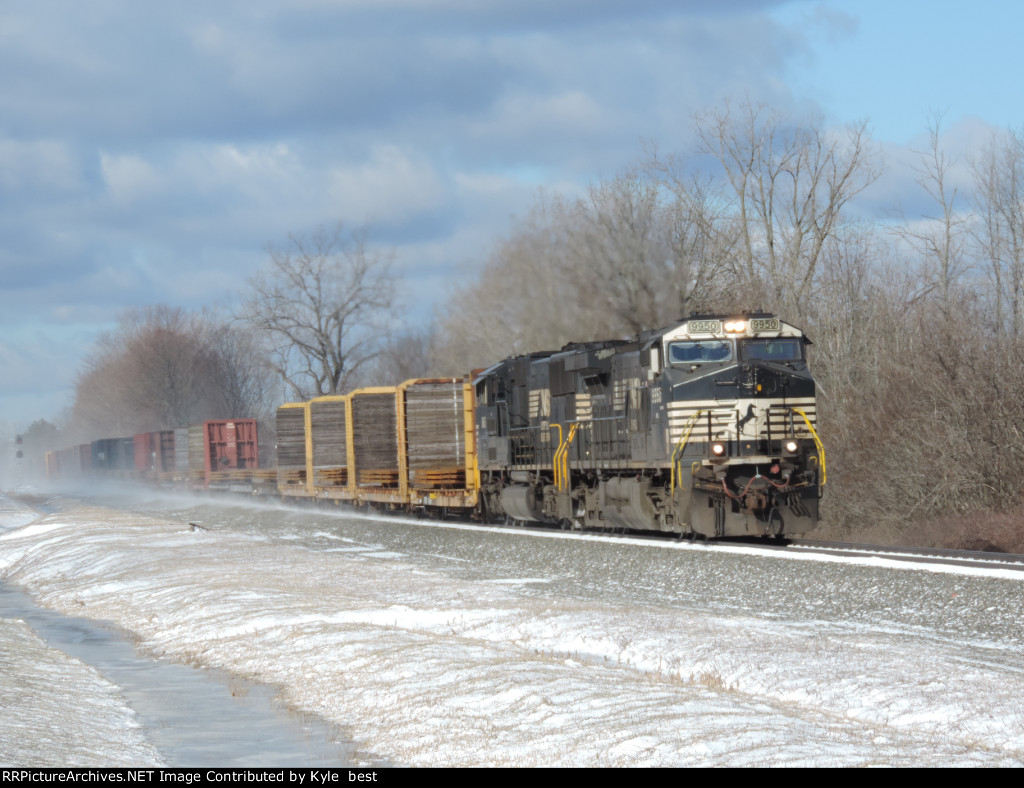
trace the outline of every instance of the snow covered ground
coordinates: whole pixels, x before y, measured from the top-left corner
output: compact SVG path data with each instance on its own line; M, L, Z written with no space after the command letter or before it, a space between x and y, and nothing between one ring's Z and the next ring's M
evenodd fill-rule
M511 533L407 521L194 504L148 505L149 514L79 504L35 519L0 497L0 578L25 588L38 603L69 614L109 620L132 632L147 653L275 684L292 708L322 716L356 737L360 760L408 765L622 766L713 765L1024 765L1024 575L1003 570L953 569L936 572L848 560L751 555L750 551L637 540L602 541L580 535ZM44 699L54 686L96 730L92 762L142 762L148 757L128 712L84 669L49 653L48 678L35 684ZM0 716L0 761L17 762L7 745L48 724L50 712L28 692L10 696L19 713ZM0 648L21 654L47 651L17 622L0 620ZM32 679L35 658L22 655L17 669Z

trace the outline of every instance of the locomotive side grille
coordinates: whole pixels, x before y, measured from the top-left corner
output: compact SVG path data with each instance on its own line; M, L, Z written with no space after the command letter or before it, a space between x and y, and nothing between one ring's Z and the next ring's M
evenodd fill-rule
M529 417L531 420L540 419L546 419L550 414L550 389L537 389L529 391Z
M613 407L616 412L620 412L625 409L625 404L627 385L627 381L620 379L615 379L613 387Z
M621 378L614 381L613 392L613 407L616 412L620 412L626 409L627 397L628 393L639 388L640 384L639 378Z
M576 421L590 421L592 418L592 407L591 396L586 393L576 393L575 398Z

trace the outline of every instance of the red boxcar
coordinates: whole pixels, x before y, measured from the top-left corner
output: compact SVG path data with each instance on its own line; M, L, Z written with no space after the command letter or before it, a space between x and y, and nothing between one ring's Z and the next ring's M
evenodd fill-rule
M250 489L259 464L257 423L255 419L209 420L202 424L202 448L205 486L235 489Z
M134 435L134 465L136 473L141 477L155 480L161 478L170 479L174 470L174 431L156 431Z

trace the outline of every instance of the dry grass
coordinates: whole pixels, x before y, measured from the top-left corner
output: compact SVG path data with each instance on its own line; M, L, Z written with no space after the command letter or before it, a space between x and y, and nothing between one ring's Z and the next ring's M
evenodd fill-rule
M815 539L848 541L885 546L905 546L1024 554L1024 510L1005 512L973 510L967 512L942 515L907 523L878 523L872 526L850 528L824 523L808 537Z
M902 542L909 545L968 550L1024 554L1024 511L1002 513L989 511L971 511L965 513L948 515L914 524L903 533Z
M714 668L709 668L690 675L690 683L695 684L714 691L737 691L737 683L729 684L719 671Z

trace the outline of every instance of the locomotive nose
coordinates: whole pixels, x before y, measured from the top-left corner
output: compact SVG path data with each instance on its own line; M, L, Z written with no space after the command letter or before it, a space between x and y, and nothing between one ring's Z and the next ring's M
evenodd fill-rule
M780 390L784 381L784 375L761 362L755 361L742 362L742 371L741 375L742 385L752 397L766 397L776 395Z

